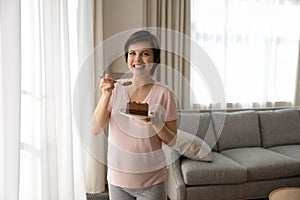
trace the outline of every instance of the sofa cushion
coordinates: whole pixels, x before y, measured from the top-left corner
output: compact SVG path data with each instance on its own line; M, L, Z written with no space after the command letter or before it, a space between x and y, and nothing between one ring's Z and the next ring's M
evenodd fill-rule
M290 157L298 161L299 163L300 161L300 145L285 145L281 146L277 146L269 148L271 150L276 152Z
M263 111L259 112L259 118L260 122L262 139L262 143L263 147L269 147L281 145L296 144L300 144L300 122L299 111L295 110L287 109L282 110L268 111Z
M261 142L259 128L258 117L256 112L252 111L239 111L241 112L225 113L221 113L217 112L212 114L214 127L215 127L215 131L216 135L219 135L219 139L217 143L218 149L220 151L228 149L246 147L261 147ZM225 118L225 123L224 121Z
M177 150L180 154L180 155L184 155L184 156L193 160L204 161L211 161L213 160L211 152L211 149L207 143L205 142L200 138L196 136L186 132L182 130L178 130L176 138L176 143L174 144L172 148Z
M178 116L178 129L179 129L197 136L199 137L203 140L215 151L217 150L216 141L216 140L212 124L211 114L209 113L198 113L181 112Z
M242 183L246 181L246 173L247 175L246 169L234 161L216 152L212 152L214 158L214 162L199 162L191 160L186 158L182 158L181 163L181 168L183 177L185 184L190 185L202 185L225 184L229 184Z
M300 163L293 159L289 157L275 152L270 150L259 147L254 147L250 148L241 148L226 150L222 152L222 154L232 159L247 169L247 181L251 181L268 180L278 178L283 178L295 176L300 174Z

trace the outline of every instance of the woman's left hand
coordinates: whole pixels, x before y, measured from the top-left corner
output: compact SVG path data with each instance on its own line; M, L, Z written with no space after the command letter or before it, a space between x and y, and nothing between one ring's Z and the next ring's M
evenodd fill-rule
M149 117L144 119L140 119L144 122L144 124L149 126L152 125L156 132L159 132L164 126L164 122L161 116L162 115L158 113L160 112L149 112Z

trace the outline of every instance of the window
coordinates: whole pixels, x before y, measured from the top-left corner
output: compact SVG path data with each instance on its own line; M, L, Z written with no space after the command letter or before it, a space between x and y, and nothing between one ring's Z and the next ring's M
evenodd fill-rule
M300 28L298 24L300 20L300 3L291 0L273 1L208 0L191 0L191 34L192 40L201 46L213 61L218 72L222 80L226 97L226 104L220 106L225 107L263 107L273 105L277 102L289 102L286 104L293 105L295 94L299 44ZM191 95L191 102L193 106L207 107L211 105L211 92L206 84L204 76L203 78L192 65L191 70Z

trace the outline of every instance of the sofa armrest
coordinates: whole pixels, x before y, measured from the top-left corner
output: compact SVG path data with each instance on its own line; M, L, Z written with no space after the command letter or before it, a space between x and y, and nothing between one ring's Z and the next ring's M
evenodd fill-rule
M186 198L186 187L184 182L183 179L180 166L180 156L178 152L174 150L173 149L170 153L170 157L174 160L168 167L167 181L166 185L168 197L172 200L185 200Z

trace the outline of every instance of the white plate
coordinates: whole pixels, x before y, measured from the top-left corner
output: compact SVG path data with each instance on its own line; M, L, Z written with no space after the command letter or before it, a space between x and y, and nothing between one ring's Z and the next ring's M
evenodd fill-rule
M142 115L132 114L126 113L126 109L120 109L119 112L123 115L130 118L135 119L145 119L150 118L150 116L146 116Z

